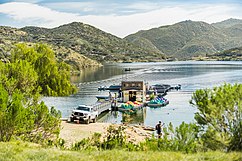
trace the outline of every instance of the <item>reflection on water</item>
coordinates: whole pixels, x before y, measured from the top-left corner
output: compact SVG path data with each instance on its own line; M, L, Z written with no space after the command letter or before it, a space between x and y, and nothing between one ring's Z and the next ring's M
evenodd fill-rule
M81 70L80 73L77 74L71 77L71 81L74 83L78 83L89 82L103 80L111 77L116 75L120 75L123 74L124 70L122 68L118 68L117 65L115 65L109 64L111 65L107 65L100 67L95 67Z
M142 109L138 109L137 112L138 113L130 114L123 113L122 116L122 123L131 124L135 124L144 125L144 121L146 116L146 108L140 108Z
M174 85L181 84L183 88L179 91L170 91L166 97L170 102L170 104L164 107L154 109L147 107L142 112L132 116L126 116L119 112L109 112L100 117L99 122L105 122L118 123L127 122L132 124L135 123L153 126L160 120L166 123L172 122L175 126L179 125L182 121L189 122L193 121L194 114L197 110L189 105L189 101L193 92L197 89L205 88L209 88L223 84L224 82L233 83L242 83L242 62L164 62L162 63L123 63L106 65L100 68L89 69L82 71L80 75L72 77L72 81L79 84L79 92L76 94L69 97L49 97L43 99L48 106L53 106L62 111L63 117L67 117L72 109L80 104L93 104L96 100L95 95L107 95L108 91L98 91L97 88L104 85L108 86L114 84L118 84L123 80L143 80L150 84L167 84ZM125 68L130 68L130 71L124 71Z

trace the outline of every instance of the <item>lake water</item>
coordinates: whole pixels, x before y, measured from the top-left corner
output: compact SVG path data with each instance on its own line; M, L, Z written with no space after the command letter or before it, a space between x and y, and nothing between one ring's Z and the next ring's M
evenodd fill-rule
M77 94L67 97L47 97L43 99L48 106L54 106L62 112L62 117L68 117L70 114L72 109L80 104L94 104L96 101L96 95L104 95L109 93L106 90L101 92L96 89L100 86L118 84L123 80L142 80L148 82L149 85L156 84L169 84L174 86L181 83L182 89L178 91L171 91L165 96L170 102L170 104L161 108L152 108L146 107L138 112L136 115L131 116L127 115L123 115L119 112L111 112L103 114L98 121L101 122L107 122L116 123L127 122L131 124L143 124L149 126L153 126L160 120L167 124L171 121L175 127L184 121L188 123L194 121L194 113L196 112L196 108L189 105L189 101L193 92L198 89L210 88L216 86L218 86L226 82L229 83L242 83L242 62L228 62L224 61L220 62L208 62L204 61L200 62L191 61L185 62L172 62L150 63L131 63L109 64L102 66L104 67L90 69L82 71L79 76L72 76L72 82L79 86L79 91ZM130 67L131 71L126 72L123 70Z

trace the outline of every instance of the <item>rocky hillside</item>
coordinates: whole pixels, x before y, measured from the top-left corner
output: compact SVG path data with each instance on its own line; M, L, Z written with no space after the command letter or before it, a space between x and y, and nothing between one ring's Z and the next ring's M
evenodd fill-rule
M232 27L236 25L240 25L238 24L242 25L242 20L238 19L235 19L231 18L220 22L214 23L212 23L212 25L218 28L223 28L221 29L225 28L229 28Z
M208 57L206 59L210 60L214 60L229 61L242 61L242 47L236 47L238 48L234 48L220 52L214 54L210 54L206 56Z
M85 56L100 62L107 61L123 62L132 61L151 61L159 59L160 60L164 59L164 55L158 50L136 46L131 43L127 41L110 34L102 31L92 26L78 22L74 22L69 24L63 25L56 28L51 29L32 27L27 27L20 29L23 31L31 35L31 42L40 42L38 41L46 42L53 45L65 47Z
M163 26L147 30L143 30L128 36L124 40L108 33L102 31L92 26L78 22L75 22L50 29L37 27L26 27L19 29L8 27L0 27L0 58L5 61L7 54L8 56L12 45L19 42L36 43L42 42L51 45L56 52L56 56L59 60L63 60L72 65L74 69L79 70L91 66L98 66L103 62L112 62L159 61L163 61L168 57L180 60L187 60L196 57L203 57L210 56L214 53L222 53L222 51L240 47L242 44L242 20L233 19L229 19L221 22L210 24L204 22L186 21L180 22L173 25Z
M60 26L59 27L50 29L37 27L26 27L19 29L4 26L0 27L0 54L1 60L8 53L12 45L19 42L36 43L46 43L52 46L56 53L56 57L60 60L63 60L72 65L77 70L90 66L99 66L103 62L123 62L146 61L162 61L166 59L163 53L155 48L146 48L146 46L133 45L133 44L127 41L110 34L102 31L92 26L85 24L77 22L72 23Z
M185 60L193 58L191 57L205 56L208 54L216 53L224 50L240 46L242 46L242 38L241 40L242 32L242 20L231 19L219 23L209 24L204 22L186 21L167 26L162 26L158 28L154 28L149 30L141 31L131 35L127 36L125 39L138 45L139 45L145 42L148 42L150 48L155 48L159 50L165 54L169 56L181 60Z
M32 40L36 37L35 36L24 31L19 29L9 27L5 27L4 26L0 27L0 59L5 62L8 61L8 57L10 56L11 50L16 43L23 42L27 43L31 45L35 42L42 42L40 41L34 41ZM56 58L59 60L63 60L72 66L74 70L78 70L89 67L94 66L101 66L101 64L96 61L89 58L74 51L74 50L67 48L66 47L53 44L50 44L53 49L56 53Z

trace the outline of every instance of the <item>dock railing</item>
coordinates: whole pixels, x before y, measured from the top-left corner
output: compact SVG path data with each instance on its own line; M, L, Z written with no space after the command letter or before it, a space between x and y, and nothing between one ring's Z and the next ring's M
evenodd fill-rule
M103 112L111 109L111 102L109 101L105 101L101 102L98 102L92 105L95 111L96 110L98 111L98 115L99 114Z

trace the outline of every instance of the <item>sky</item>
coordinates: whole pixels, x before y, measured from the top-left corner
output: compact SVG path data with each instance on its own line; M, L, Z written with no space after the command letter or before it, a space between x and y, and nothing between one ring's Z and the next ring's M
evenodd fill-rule
M122 38L130 34L138 32L140 30L145 30L166 25L170 25L176 23L187 20L202 21L209 23L219 22L231 18L242 19L242 0L87 0L18 0L0 0L0 26L10 26L19 28L26 26L34 26L50 28L57 27L61 25L73 22L81 22L85 23Z

